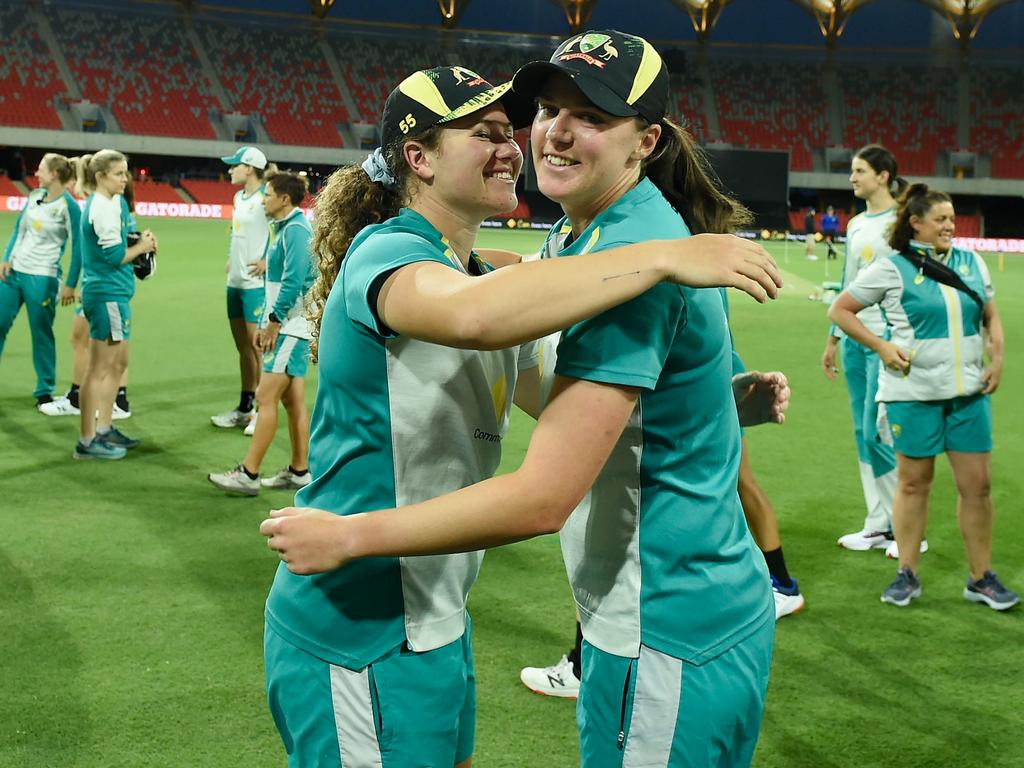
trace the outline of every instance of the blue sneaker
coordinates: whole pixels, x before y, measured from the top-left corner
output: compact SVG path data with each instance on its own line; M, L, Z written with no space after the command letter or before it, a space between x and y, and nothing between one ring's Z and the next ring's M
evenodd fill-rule
M994 610L1003 611L1013 607L1020 602L1019 596L1014 592L1002 584L994 572L987 570L981 579L973 580L969 579L963 593L964 598L971 602L983 603Z
M914 599L920 597L922 593L920 582L909 566L898 570L896 578L882 594L881 601L900 607L905 607Z
M805 607L805 600L800 592L796 578L791 580L791 585L787 587L782 586L775 576L771 576L771 580L775 607L776 620L799 611Z
M138 446L142 442L138 439L130 438L115 427L111 427L109 431L100 436L102 440L110 445L121 447L125 449L130 449Z
M110 444L98 436L93 438L89 445L84 445L81 441L77 442L73 454L73 459L93 459L118 460L124 458L127 453L126 448L116 445Z

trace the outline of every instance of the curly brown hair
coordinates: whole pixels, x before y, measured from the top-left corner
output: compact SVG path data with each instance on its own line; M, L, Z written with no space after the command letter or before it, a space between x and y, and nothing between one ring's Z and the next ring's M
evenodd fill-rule
M924 218L933 205L940 203L952 202L949 195L939 190L931 189L926 183L918 182L909 185L897 201L897 207L896 220L893 225L889 238L889 244L895 251L902 252L907 250L911 241L914 237L914 231L910 221L911 217Z
M312 247L318 270L318 276L309 295L309 318L312 326L311 357L314 362L318 361L319 340L324 308L341 268L342 261L357 234L366 226L380 223L397 215L400 208L409 202L415 191L415 185L403 156L403 148L408 141L415 141L434 152L440 147L443 128L435 127L416 137L402 137L400 141L384 149L384 156L395 178L394 188L386 188L380 182L372 182L360 165L337 168L316 197Z

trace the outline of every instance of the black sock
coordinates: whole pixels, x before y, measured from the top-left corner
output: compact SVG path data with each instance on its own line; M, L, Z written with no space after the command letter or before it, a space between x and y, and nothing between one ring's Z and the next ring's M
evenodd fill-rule
M303 475L308 474L309 471L308 468L301 470L296 469L293 465L289 465L288 469L292 474L299 475Z
M255 395L255 391L246 391L241 391L239 405L237 410L242 413L248 413L252 411L254 406Z
M78 384L72 383L70 388L66 396L73 407L79 408L79 398L80 388Z
M766 561L770 574L775 577L780 586L787 588L792 586L792 580L787 570L781 546L774 550L762 553Z
M581 679L581 649L583 637L582 633L581 624L577 620L576 627L576 637L574 646L567 656L572 665L573 672L577 679Z
M115 404L121 409L125 411L130 411L130 407L127 395L127 387L119 387L115 399Z
M40 405L54 401L52 395L46 394L47 395L42 395L37 398L37 405Z
M249 471L247 467L243 464L239 465L243 471L249 479L254 480L259 477L259 473L253 473Z

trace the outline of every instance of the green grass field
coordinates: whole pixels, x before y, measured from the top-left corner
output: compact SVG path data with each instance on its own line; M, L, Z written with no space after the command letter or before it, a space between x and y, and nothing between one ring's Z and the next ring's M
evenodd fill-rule
M237 397L237 362L222 310L226 223L151 220L162 244L159 275L139 288L134 307L130 393L135 416L124 428L146 442L123 462L72 462L77 419L43 417L34 410L27 324L22 314L9 338L0 368L0 681L0 766L39 768L283 766L283 750L264 703L261 609L277 563L256 530L267 509L288 502L288 494L268 492L256 499L228 498L206 483L205 474L240 461L247 438L211 427L208 416L232 406ZM863 513L845 386L826 382L818 366L827 327L824 307L806 297L825 276L826 263L804 261L801 245L772 246L789 282L781 299L767 307L734 295L731 310L736 343L749 368L785 370L795 393L786 425L749 430L754 465L778 512L788 562L809 600L807 610L780 623L769 699L755 765L774 768L865 766L1024 766L1024 611L999 614L961 599L966 566L956 522L952 484L944 463L938 472L928 536L932 549L921 562L924 597L904 611L877 600L896 568L879 553L850 553L835 547L836 536L857 529ZM517 681L520 666L552 664L571 645L574 613L555 536L491 552L472 596L479 698L476 762L481 768L570 767L578 763L573 704L532 695ZM995 399L994 493L997 511L995 564L1006 583L1024 590L1023 443L1024 358L1015 353L1024 334L1024 260L1008 258L1006 272L994 272L1009 348L1003 384ZM518 412L506 444L504 468L516 467L529 437L530 421ZM68 385L70 309L61 309L57 322L60 389ZM481 243L527 251L539 244L537 233L487 232ZM264 466L273 473L288 460L283 429ZM15 217L0 214L0 242L6 242Z

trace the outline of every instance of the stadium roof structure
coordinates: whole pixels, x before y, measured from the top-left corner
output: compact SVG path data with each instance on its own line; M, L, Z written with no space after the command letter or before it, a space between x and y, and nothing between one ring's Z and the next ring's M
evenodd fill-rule
M384 0L177 0L193 9L259 15L315 16L334 22L383 27L507 33L562 38L578 28L619 28L662 42L815 46L840 44L857 48L896 48L923 49L935 47L944 35L951 45L998 49L1024 49L1024 0ZM999 21L986 24L980 36L981 21L995 13Z

